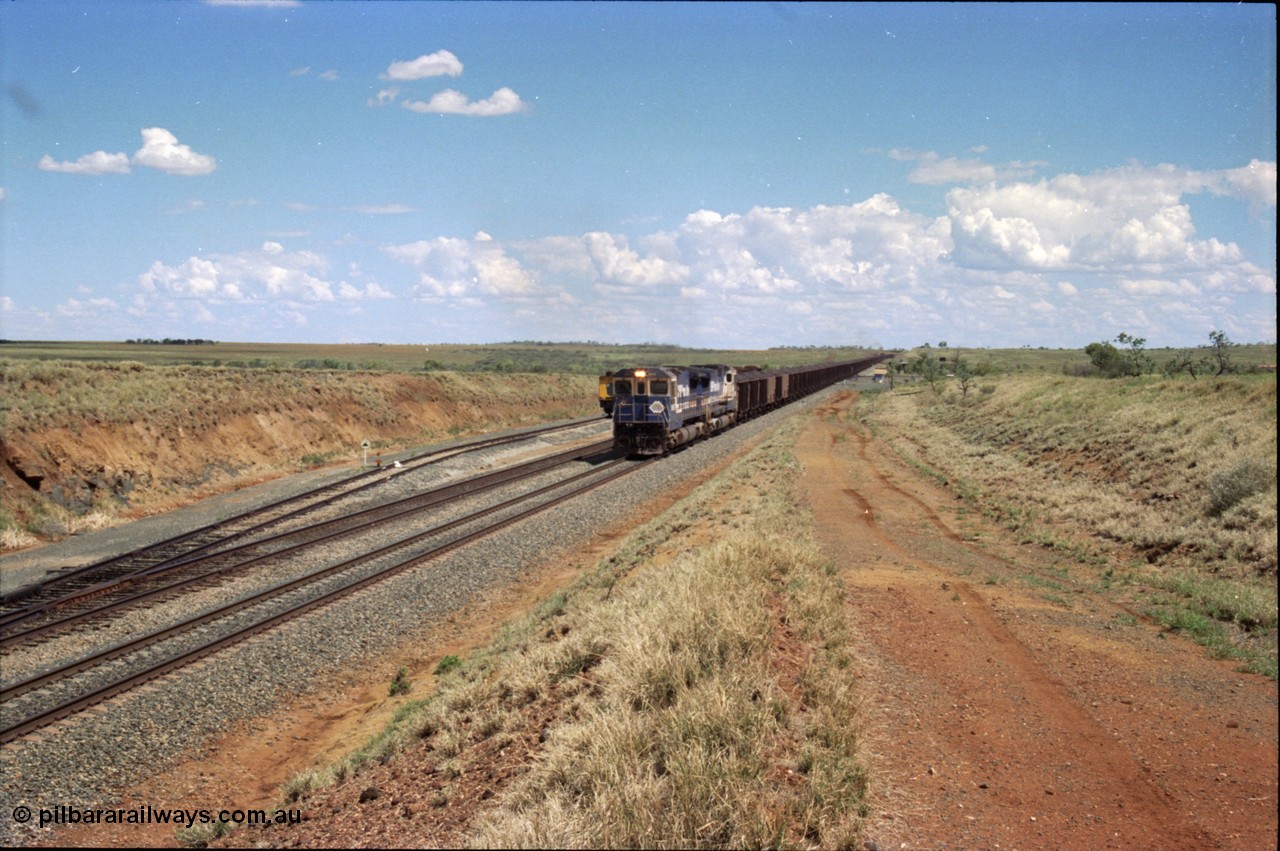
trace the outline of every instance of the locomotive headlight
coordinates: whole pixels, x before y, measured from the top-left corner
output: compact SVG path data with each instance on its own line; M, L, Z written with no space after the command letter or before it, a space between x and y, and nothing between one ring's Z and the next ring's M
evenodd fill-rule
M643 378L647 376L646 370L642 369L638 369L633 372L634 377L639 378Z
M665 407L661 401L654 400L649 407L649 409L654 415L661 414L665 409Z

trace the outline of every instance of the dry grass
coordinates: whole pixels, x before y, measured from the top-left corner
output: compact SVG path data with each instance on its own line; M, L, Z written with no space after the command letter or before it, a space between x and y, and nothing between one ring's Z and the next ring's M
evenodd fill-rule
M397 426L404 418L396 405L396 394L439 403L480 418L486 405L530 405L581 395L585 412L594 404L595 383L587 376L432 373L417 375L270 368L260 369L202 366L149 366L137 362L0 360L0 434L87 423L127 425L138 421L191 428L237 416L287 408L301 411L344 404L360 410L371 425Z
M334 461L358 460L361 440L369 439L376 451L388 451L435 442L460 434L597 414L595 379L585 376L434 373L430 375L279 369L147 365L131 362L0 360L0 443L4 448L3 486L0 490L0 547L8 549L110 524L126 503L133 509L167 508L187 494L205 495L252 480Z
M0 551L18 549L34 545L39 539L30 533L14 525L12 519L6 524L0 527Z
M790 696L777 680L770 656L778 623L769 598L791 581L807 584L821 568L786 542L748 535L649 575L612 604L595 608L561 646L565 661L600 658L590 680L600 693L574 722L559 726L535 767L479 827L472 841L479 847L779 847L814 842L826 847L850 846L857 837L866 776L859 759L850 677L832 677L827 659L813 659L799 672L800 693ZM817 636L822 633L816 611L806 620L799 597L788 595L783 607Z
M1199 380L1149 378L1115 381L1047 375L1006 377L996 380L997 392L963 401L954 394L867 394L858 415L918 468L944 482L963 498L963 511L979 511L1013 531L1020 540L1052 548L1071 561L1092 566L1102 583L1168 592L1143 603L1152 618L1186 629L1188 612L1206 618L1200 638L1223 656L1244 655L1256 669L1275 675L1277 537L1276 468L1276 388L1274 374Z
M346 778L370 761L391 759L404 747L425 747L440 760L441 772L461 775L487 740L522 735L532 718L553 718L532 768L490 804L466 841L484 847L598 847L853 846L860 842L867 774L859 750L858 702L845 629L842 585L821 558L789 491L795 464L783 444L772 444L707 485L658 520L635 532L614 557L501 632L490 646L441 679L434 697L411 705L383 735L329 774ZM302 796L323 779L310 774L292 783L289 795Z

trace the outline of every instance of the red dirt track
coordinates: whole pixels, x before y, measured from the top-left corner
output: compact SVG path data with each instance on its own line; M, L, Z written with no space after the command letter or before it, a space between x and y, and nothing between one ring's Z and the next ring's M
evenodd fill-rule
M806 470L801 486L815 514L825 551L843 567L849 593L849 615L863 646L862 672L875 801L867 836L881 848L1276 848L1277 740L1276 684L1206 657L1204 649L1132 618L1090 590L1081 576L1058 580L1068 607L1045 599L1042 588L1026 577L1046 576L1046 554L1038 548L969 543L945 517L955 499L907 470L887 449L827 415L845 412L855 396L843 392L812 420L797 448Z

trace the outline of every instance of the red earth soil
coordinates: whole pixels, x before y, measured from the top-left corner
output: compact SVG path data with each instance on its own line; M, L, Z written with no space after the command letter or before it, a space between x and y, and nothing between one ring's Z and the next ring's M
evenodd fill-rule
M865 830L867 849L1094 849L1277 848L1277 684L1209 658L1204 649L1139 618L1102 594L1085 568L1065 569L1041 548L1016 545L974 516L958 520L955 497L910 470L882 443L849 426L843 416L857 395L842 391L816 412L799 438L800 490L813 513L823 550L842 570L848 593L847 615L858 648L865 750L872 777L872 809ZM608 554L624 530L599 537L573 561L531 572L532 586L503 592L463 613L386 664L335 680L322 703L311 697L226 738L206 758L170 770L124 796L125 803L206 806L237 789L237 805L271 807L279 800L279 784L299 769L319 765L366 741L403 701L385 696L396 666L411 658L416 697L430 689L430 669L441 656L482 645L497 626ZM483 753L482 768L452 779L448 806L430 803L443 781L408 755L306 802L308 821L299 829L265 839L304 847L364 845L452 846L460 842L468 824L537 751L536 737L519 738L503 753ZM173 828L111 831L101 827L57 832L48 841L66 845L172 845ZM555 715L555 706L531 706L530 730L538 730ZM371 786L380 798L363 806L356 798ZM236 834L231 844L252 844L266 837Z

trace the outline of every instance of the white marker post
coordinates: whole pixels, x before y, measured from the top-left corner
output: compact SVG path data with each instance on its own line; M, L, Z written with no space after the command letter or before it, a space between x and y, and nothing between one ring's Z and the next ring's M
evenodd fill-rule
M362 464L362 468L367 467L367 454L371 445L370 440L366 439L361 442L361 447L363 451Z

